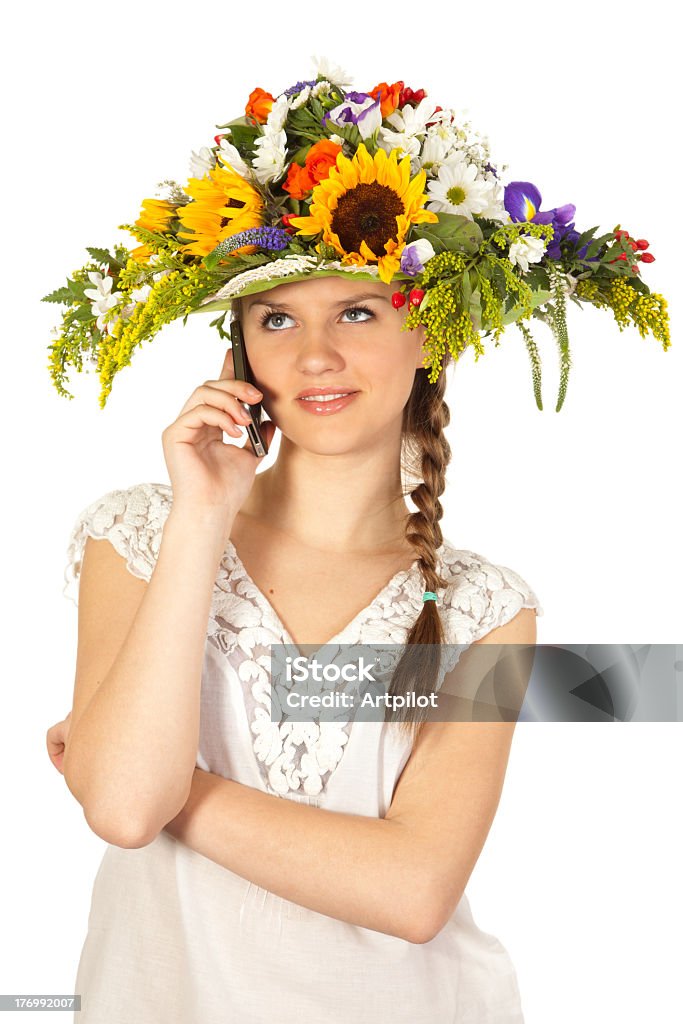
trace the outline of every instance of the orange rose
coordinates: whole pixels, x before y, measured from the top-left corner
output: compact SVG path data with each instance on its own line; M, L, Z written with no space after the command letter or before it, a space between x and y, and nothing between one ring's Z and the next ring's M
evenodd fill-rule
M398 106L400 94L404 86L403 81L394 82L391 86L384 82L378 84L369 94L375 99L380 98L381 115L383 119L389 116Z
M313 188L315 181L311 176L307 167L303 167L293 162L289 166L287 177L281 188L287 191L294 199L301 200L305 199L308 192Z
M336 165L337 156L342 150L342 146L327 139L323 139L311 147L305 159L305 165L314 182L318 182L328 177L330 168Z
M245 110L246 116L251 116L260 123L265 123L274 103L274 97L270 93L265 91L258 86L250 94Z

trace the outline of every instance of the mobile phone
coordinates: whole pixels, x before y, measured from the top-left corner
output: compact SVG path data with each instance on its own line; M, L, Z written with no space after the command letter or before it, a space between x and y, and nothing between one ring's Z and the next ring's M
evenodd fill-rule
M230 334L235 374L235 378L257 386L250 368L239 319L234 319L230 325ZM268 446L261 432L260 427L262 412L262 404L259 402L254 404L240 403L250 415L251 423L246 424L253 451L259 457L265 456L268 452Z

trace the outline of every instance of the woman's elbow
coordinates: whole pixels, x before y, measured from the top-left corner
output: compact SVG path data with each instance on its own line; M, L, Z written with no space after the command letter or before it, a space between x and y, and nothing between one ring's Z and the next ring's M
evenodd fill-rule
M111 816L94 813L83 807L84 813L87 824L94 833L108 844L127 849L137 849L148 845L156 837L155 833L146 826L136 822L134 818L128 817L122 821L118 821Z
M416 944L425 944L436 938L450 920L461 897L454 900L444 901L441 895L432 899L426 898L422 900L419 908L414 908L408 919L404 924L402 937L407 941Z

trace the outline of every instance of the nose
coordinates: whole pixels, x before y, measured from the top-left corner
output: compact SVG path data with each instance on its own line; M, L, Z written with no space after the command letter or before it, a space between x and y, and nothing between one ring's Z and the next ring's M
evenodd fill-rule
M319 374L325 370L333 370L337 371L344 368L345 360L338 344L329 330L322 326L318 327L308 326L301 334L298 340L298 348L296 356L296 368L303 373Z

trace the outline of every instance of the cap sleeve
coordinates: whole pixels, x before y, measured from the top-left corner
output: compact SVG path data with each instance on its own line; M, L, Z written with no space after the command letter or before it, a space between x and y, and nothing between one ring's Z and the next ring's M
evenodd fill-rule
M525 579L509 567L492 563L476 552L468 551L456 551L451 561L452 582L446 590L444 611L449 642L453 644L468 644L476 641L494 629L512 620L522 608L534 608L538 616L544 615L544 611L535 592Z
M87 536L97 539L107 539L125 560L128 569L133 575L149 581L157 560L163 526L172 504L172 490L168 484L140 483L125 489L115 489L98 498L83 509L77 518L69 537L63 594L77 605L82 558Z

